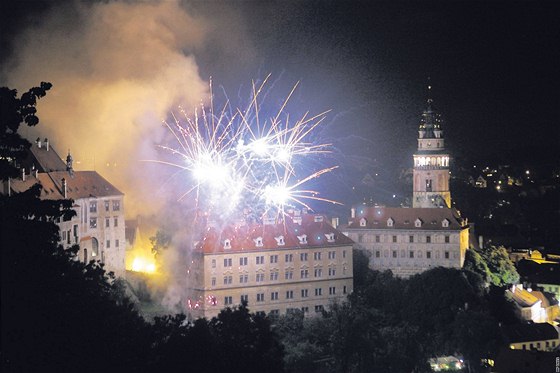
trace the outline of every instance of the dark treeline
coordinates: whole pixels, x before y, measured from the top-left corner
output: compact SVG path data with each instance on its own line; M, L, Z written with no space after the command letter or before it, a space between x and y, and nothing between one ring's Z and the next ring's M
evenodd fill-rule
M40 186L36 185L27 191L10 196L0 194L1 256L1 352L2 372L179 372L221 372L306 372L321 371L344 372L429 372L429 357L451 354L463 355L472 372L481 369L480 359L492 355L501 343L498 322L516 322L511 306L503 297L503 286L516 281L516 275L499 250L469 252L464 270L436 268L405 280L396 278L389 272L380 273L368 270L368 258L360 251L354 251L354 291L347 300L314 317L308 318L296 312L275 319L251 313L246 304L224 310L215 318L188 322L183 314L156 318L151 323L143 319L125 293L123 284L94 261L86 265L76 260L77 246L66 251L59 244L58 219L69 219L73 213L71 201L40 200ZM35 103L51 86L45 83L18 98L14 90L0 88L2 119L0 134L0 177L4 180L14 175L13 165L27 144L17 133L20 124L36 125Z

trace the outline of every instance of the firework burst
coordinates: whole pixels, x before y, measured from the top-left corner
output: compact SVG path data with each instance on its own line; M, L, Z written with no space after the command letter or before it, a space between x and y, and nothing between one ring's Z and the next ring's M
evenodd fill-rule
M179 199L193 195L198 207L210 214L216 212L221 216L250 211L258 217L284 214L287 208L301 206L309 208L308 201L313 200L338 203L319 196L319 192L304 188L307 182L335 169L336 167L323 168L302 176L297 174L295 165L310 156L329 152L330 144L313 144L307 140L309 136L325 118L326 112L315 115L306 114L292 123L285 109L297 86L295 85L274 116L263 118L260 112L261 99L268 77L260 84L253 83L250 103L243 109L229 110L229 101L219 111L215 111L212 93L209 108L202 105L191 116L181 108L181 117L173 115L172 121L163 121L177 143L173 146L159 146L174 156L171 161L156 161L184 170L188 175L188 186Z

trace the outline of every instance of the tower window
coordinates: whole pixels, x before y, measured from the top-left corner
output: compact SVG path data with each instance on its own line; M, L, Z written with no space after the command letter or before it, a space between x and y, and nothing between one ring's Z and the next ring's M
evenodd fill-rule
M432 192L432 181L431 179L427 179L426 182L426 192Z

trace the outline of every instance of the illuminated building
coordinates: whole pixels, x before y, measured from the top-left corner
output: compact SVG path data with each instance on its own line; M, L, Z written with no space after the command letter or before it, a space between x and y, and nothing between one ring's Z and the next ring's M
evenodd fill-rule
M353 284L352 241L334 228L320 215L295 212L281 220L265 218L263 224L242 223L220 229L210 226L201 241L196 244L189 275L193 288L193 296L187 302L193 317L212 317L217 315L221 309L247 301L251 311L275 314L284 314L296 309L312 314L328 307L331 301L342 299L352 292Z
M9 193L21 193L37 183L42 184L41 199L49 200L70 199L74 201L73 208L77 214L70 220L56 222L60 229L60 244L67 248L76 244L80 245L78 259L86 263L93 259L104 263L106 271L112 271L118 276L123 276L125 271L125 242L124 195L116 188L95 171L74 171L72 165L72 158L69 152L65 164L45 138L44 143L38 139L31 147L27 160L22 164L27 164L32 173L27 173L25 168L21 168L21 178L9 180Z
M552 324L546 323L526 323L522 324L518 324L503 326L502 331L511 350L527 350L548 351L552 351L560 345L559 333Z
M395 208L359 205L353 208L348 225L339 228L346 234L363 250L367 252L370 259L370 267L375 270L391 270L395 276L407 277L435 267L461 268L464 263L466 251L469 247L469 229L467 221L461 217L458 211L449 207L451 203L451 194L449 188L449 156L444 150L444 141L439 116L432 107L432 100L428 99L428 108L423 113L419 129L418 150L413 156L414 163L413 180L413 208Z

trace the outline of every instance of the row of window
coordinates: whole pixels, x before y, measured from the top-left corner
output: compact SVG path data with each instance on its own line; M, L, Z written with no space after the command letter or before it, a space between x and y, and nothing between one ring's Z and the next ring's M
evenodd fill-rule
M545 341L545 348L547 349L556 347L556 341ZM536 348L537 350L540 350L541 346L541 342L537 342L535 343L537 344L529 343L529 349L532 350ZM526 344L522 344L522 349L525 350L527 349L527 345Z
M233 282L233 275L225 275L223 278L223 285L231 285ZM249 274L239 274L239 283L244 284L249 282ZM271 271L269 277L270 281L278 281L279 277L279 271ZM314 278L321 278L323 275L323 268L317 268L313 270ZM310 272L308 269L302 269L300 272L300 279L305 279L309 278ZM293 270L286 270L284 273L284 280L293 280ZM265 282L265 273L257 273L255 277L255 282ZM328 268L328 277L335 277L337 272L335 267L330 267L332 268ZM216 286L216 277L212 277L211 282L212 282L212 286ZM346 275L346 266L343 269L343 274Z
M446 259L450 259L450 252L446 250L443 254L443 258ZM391 254L393 259L398 257L398 251L396 250L392 250ZM411 250L408 253L408 258L415 258L415 251ZM426 259L432 259L432 252L430 251L426 251ZM381 251L376 249L375 254L375 258L380 258L381 256ZM406 254L405 250L401 250L401 258L405 258ZM388 257L389 251L385 249L384 253L384 257ZM439 259L439 251L436 251L436 259ZM417 257L421 257L421 251L418 251L418 253ZM457 258L457 253L455 253L454 257Z
M255 257L255 263L258 265L262 265L266 264L264 255L260 255ZM277 264L279 261L279 255L275 254L273 255L269 255L269 264ZM294 262L294 254L284 254L284 263L290 263ZM233 262L232 258L223 258L223 267L233 267ZM239 266L247 266L249 263L249 257L239 257ZM323 252L313 252L313 260L318 261L323 259ZM336 251L330 251L326 253L329 260L336 260ZM308 253L300 253L299 255L300 261L308 261L309 257ZM212 259L211 264L212 268L216 268L216 259ZM342 253L343 258L346 258L346 249Z
M408 235L408 241L406 241L405 236L392 235L390 239L384 242L403 243L403 242L414 243L415 241L415 235ZM427 243L432 243L432 236L427 234L422 242L418 240L421 237L418 237L416 242ZM364 239L364 234L358 234L358 242L361 243L367 242ZM381 235L375 235L374 239L376 243L381 243ZM450 236L445 234L444 239L444 243L450 243ZM399 241L399 236L401 238Z
M120 200L111 200L113 201L106 200L104 203L105 211L108 212L110 211L110 206L112 201L112 211L120 211ZM98 202L96 201L90 201L89 208L89 212L92 213L97 213L98 209Z
M265 293L263 292L255 294L255 300L258 304L266 301ZM276 301L280 300L280 294L278 291L270 292L270 301ZM294 290L287 290L283 299L290 300L294 299ZM233 296L224 296L224 305L233 305ZM301 299L309 298L309 289L301 289ZM240 296L240 303L245 302L249 303L250 299L248 294L244 294ZM333 286L328 288L329 295L337 295L337 290L335 286ZM323 294L322 288L315 288L314 291L315 296L322 296ZM343 285L342 294L347 294L347 287Z
M96 221L99 220L95 217L93 217L89 219L89 225L90 229L96 229L97 227L98 222ZM111 224L111 219L108 217L106 217L105 220L105 226L106 228L110 228ZM113 227L118 227L118 217L113 217Z

